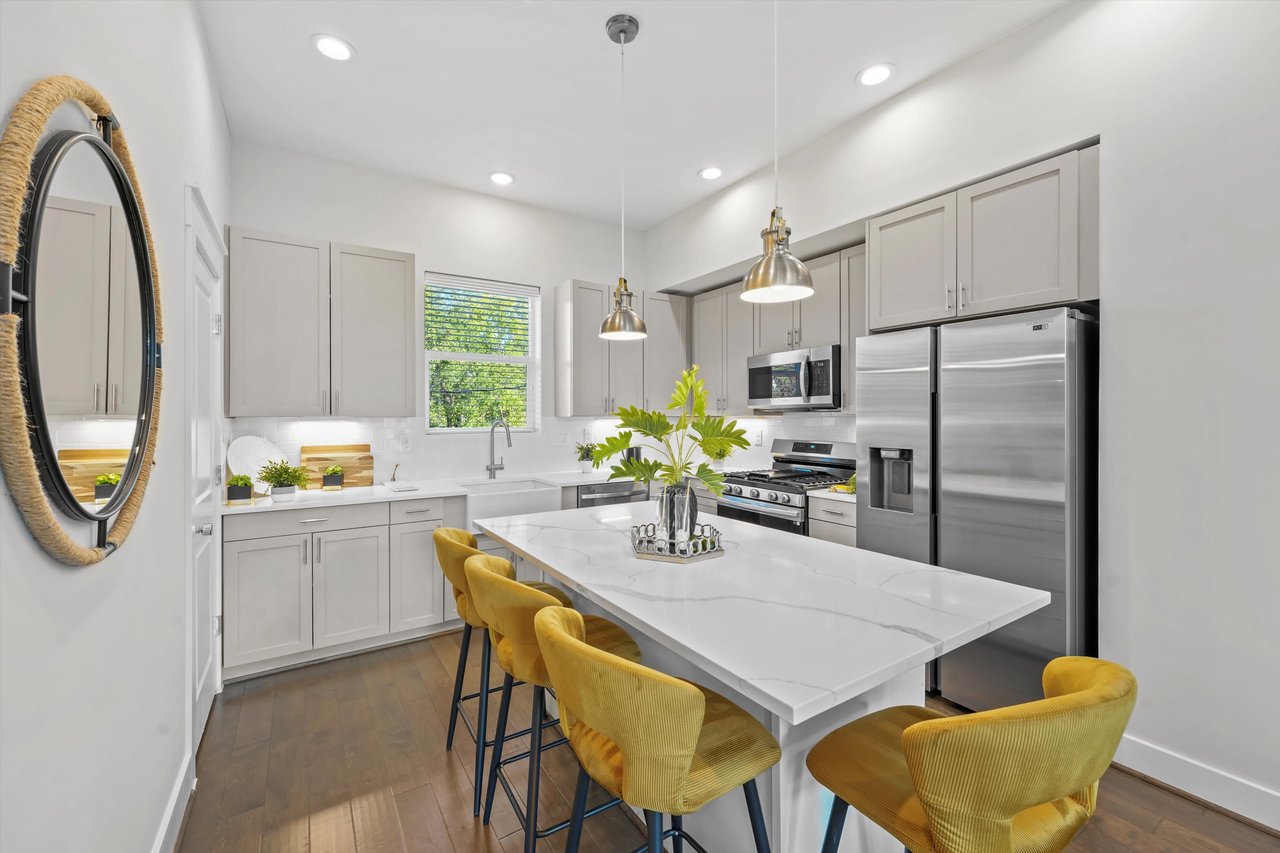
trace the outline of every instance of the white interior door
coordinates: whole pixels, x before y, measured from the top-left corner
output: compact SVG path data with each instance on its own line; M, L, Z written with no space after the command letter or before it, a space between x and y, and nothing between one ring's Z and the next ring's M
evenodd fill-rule
M215 695L221 689L218 634L220 605L217 503L221 489L221 367L222 363L221 312L225 249L198 189L188 187L186 229L187 315L186 382L188 431L187 468L191 526L189 565L192 686L192 749L197 748Z

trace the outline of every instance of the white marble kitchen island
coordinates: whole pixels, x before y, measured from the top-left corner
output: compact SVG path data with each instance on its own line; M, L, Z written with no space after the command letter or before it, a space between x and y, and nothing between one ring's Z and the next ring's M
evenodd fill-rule
M830 729L883 707L923 703L925 663L1050 603L1049 593L722 518L711 520L724 533L725 556L688 565L637 560L630 550L629 529L654 518L657 505L651 502L477 520L478 528L539 568L573 595L580 609L605 615L631 628L641 645L647 665L718 689L763 720L782 744L783 761L759 782L773 849L779 853L818 851L830 798L808 774L803 761L810 747ZM685 820L687 828L711 850L742 851L753 849L742 795L728 794ZM851 812L841 851L896 851L902 848L886 834Z

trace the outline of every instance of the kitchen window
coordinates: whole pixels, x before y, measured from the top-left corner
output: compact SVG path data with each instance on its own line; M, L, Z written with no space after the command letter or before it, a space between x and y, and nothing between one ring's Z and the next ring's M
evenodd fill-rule
M428 273L424 285L424 339L426 370L426 426L428 431L488 429L496 418L505 418L513 430L536 428L538 395L538 321L539 289L535 287Z

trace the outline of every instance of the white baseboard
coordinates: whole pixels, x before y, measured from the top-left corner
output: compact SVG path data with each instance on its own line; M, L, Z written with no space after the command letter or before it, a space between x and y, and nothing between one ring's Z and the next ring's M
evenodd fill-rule
M184 818L190 795L195 783L195 769L194 754L188 753L184 760L173 789L170 794L163 819L152 848L152 853L173 853Z
M1280 829L1280 793L1129 735L1125 734L1114 758L1117 763L1269 827Z

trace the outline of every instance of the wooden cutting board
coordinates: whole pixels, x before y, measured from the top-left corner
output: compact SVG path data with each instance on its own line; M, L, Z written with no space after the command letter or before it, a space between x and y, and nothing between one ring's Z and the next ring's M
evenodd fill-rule
M58 451L57 456L60 469L76 500L81 502L90 503L94 501L94 481L99 474L111 472L123 474L128 460L129 452L128 448L106 448L102 449L64 449Z
M346 445L326 445L304 446L300 447L300 464L307 468L310 479L309 489L321 489L324 470L333 464L343 467L344 487L373 486L373 469L374 461L369 444L348 444Z

